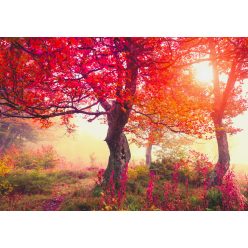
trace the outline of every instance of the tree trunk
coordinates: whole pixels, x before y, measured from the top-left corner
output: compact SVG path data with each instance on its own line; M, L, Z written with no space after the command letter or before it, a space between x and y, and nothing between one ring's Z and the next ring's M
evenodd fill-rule
M126 137L124 133L123 134L123 129L126 124L128 120L130 111L122 109L124 108L118 103L113 103L113 108L111 112L107 115L108 123L108 131L107 136L105 140L108 146L110 152L108 164L107 168L104 175L104 181L107 183L112 175L113 173L114 181L118 183L123 170L130 160L131 155L128 142Z
M108 164L107 168L104 174L104 181L105 183L109 181L112 175L114 176L114 179L117 186L119 185L120 180L123 170L130 160L131 156L129 145L123 130L128 121L129 117L133 104L133 99L135 95L137 83L138 68L137 61L137 48L135 44L130 37L128 38L127 47L127 71L126 75L124 88L118 86L116 92L117 99L120 98L124 102L115 101L111 104L101 101L103 108L108 112L107 117L108 127L108 131L107 136L105 140L109 148L110 152Z
M148 144L146 147L146 164L149 168L151 166L152 158L152 144Z
M222 93L220 84L218 66L218 62L216 52L216 44L213 39L210 42L210 58L212 63L213 69L214 94L214 103L212 116L215 128L216 139L218 146L218 161L216 165L212 175L210 175L210 185L221 185L222 181L225 174L229 168L230 164L230 157L228 145L227 134L223 125L223 121L224 113L226 106L228 98L233 87L235 82L234 72L235 68L234 63L230 72L226 88L224 92Z
M222 125L218 126L216 126L216 131L215 129L217 143L218 147L218 161L215 167L213 174L211 178L211 185L220 185L222 182L223 178L225 174L228 170L230 166L230 157L228 143L227 134Z
M115 182L118 183L124 169L130 161L131 155L128 142L126 137L124 133L121 133L118 139L117 137L107 140L106 140L110 153L108 163L108 165L104 175L105 181L108 182L112 174Z

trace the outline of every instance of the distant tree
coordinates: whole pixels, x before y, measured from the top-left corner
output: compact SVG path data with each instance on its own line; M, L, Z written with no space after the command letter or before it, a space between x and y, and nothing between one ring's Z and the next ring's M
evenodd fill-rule
M129 123L127 124L126 129L130 134L130 141L136 144L136 145L146 147L146 164L150 166L152 159L151 155L153 145L162 146L165 150L166 144L170 147L173 142L174 146L176 142L183 142L184 136L178 134L185 134L192 135L196 137L202 137L212 131L214 131L208 111L209 107L209 101L206 88L196 82L190 71L181 70L177 70L177 72L174 71L169 75L167 71L168 80L167 83L163 88L157 89L156 93L153 93L153 96L145 94L143 90L137 93L136 102L134 106L134 110L130 117ZM181 136L181 140L177 138Z
M3 154L9 148L14 145L17 147L22 147L26 141L36 142L38 133L34 126L29 122L16 119L14 119L8 118L10 119L6 119L0 120L0 154Z
M213 173L211 176L211 184L221 184L224 176L230 166L230 157L227 134L233 134L241 130L234 127L233 124L232 119L243 112L247 109L247 99L243 92L243 85L248 78L248 38L231 38L199 38L195 40L193 46L195 47L194 51L191 51L187 59L189 67L198 60L210 61L208 62L212 65L213 73L213 86L209 87L209 91L208 95L209 99L209 112L208 114L211 118L218 147L218 160ZM187 68L187 63L185 65Z
M208 39L208 47L210 55L209 57L213 67L214 83L214 90L213 88L214 99L212 111L211 115L213 120L218 147L219 158L212 179L212 183L217 184L222 182L222 180L230 165L230 157L228 145L227 133L235 131L231 128L232 118L238 115L247 109L247 100L243 94L242 96L242 88L243 80L248 79L248 38L214 38L212 39ZM222 73L227 76L226 82L222 82L220 78Z

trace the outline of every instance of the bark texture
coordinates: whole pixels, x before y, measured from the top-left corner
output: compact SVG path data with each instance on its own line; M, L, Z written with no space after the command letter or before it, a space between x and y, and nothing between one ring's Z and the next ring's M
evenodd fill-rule
M224 176L228 170L230 166L230 157L228 143L227 134L221 122L217 123L215 121L215 134L218 147L218 161L216 165L213 173L211 179L211 185L220 185L222 182Z
M109 158L108 164L107 168L105 172L105 180L108 181L113 173L114 181L117 183L119 180L125 167L129 162L131 157L131 155L127 139L124 133L121 133L119 138L117 139L112 139L107 141L110 153Z
M228 170L230 166L230 157L228 143L227 134L223 127L219 126L216 128L215 134L216 132L216 139L218 147L218 161L216 165L213 173L211 179L211 185L220 185L222 182L224 176Z
M126 137L124 133L123 134L123 129L126 124L127 123L130 111L123 109L119 103L114 103L113 108L107 117L108 121L108 131L107 136L105 140L108 146L110 152L108 164L107 168L104 175L105 181L108 182L113 172L114 179L117 183L119 179L124 167L130 161L131 155L128 142Z
M147 144L146 149L146 164L149 168L151 166L152 158L152 144Z

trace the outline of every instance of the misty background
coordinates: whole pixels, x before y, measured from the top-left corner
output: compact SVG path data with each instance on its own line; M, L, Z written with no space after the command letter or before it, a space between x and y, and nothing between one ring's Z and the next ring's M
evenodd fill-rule
M75 131L69 134L65 127L56 122L52 127L41 130L42 134L41 140L36 143L28 143L27 147L34 149L37 149L41 146L52 145L60 156L65 159L67 168L74 169L78 169L91 166L106 167L109 154L108 148L104 140L107 133L107 125L103 124L98 120L96 120L90 123L79 116L75 116L73 120L76 126ZM248 171L248 130L247 126L248 120L248 110L234 119L234 126L243 129L242 131L234 135L229 135L229 144L231 159L231 166L236 172L247 173ZM195 143L191 145L192 149L206 154L212 162L217 162L217 145L215 139L209 140L197 139ZM132 156L130 163L132 165L142 163L144 163L145 157L145 147L138 148L135 144L130 144L130 148ZM156 160L156 152L159 148L154 145L153 154L153 160Z

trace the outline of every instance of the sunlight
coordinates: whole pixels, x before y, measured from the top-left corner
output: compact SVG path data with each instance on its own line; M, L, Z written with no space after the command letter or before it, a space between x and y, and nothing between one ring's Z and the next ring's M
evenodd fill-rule
M193 69L194 71L195 77L200 83L205 84L211 84L213 80L213 76L212 67L209 63L209 62L205 61L207 62L201 62L193 65Z

